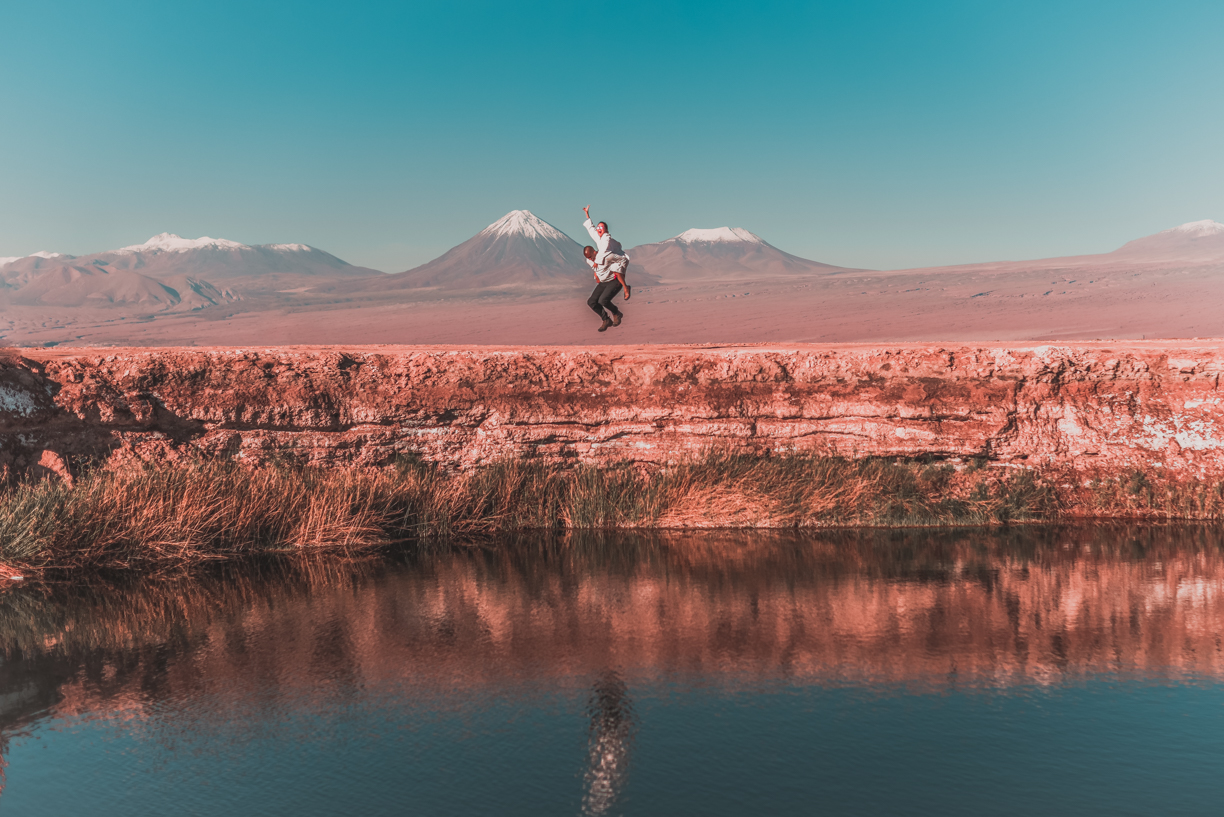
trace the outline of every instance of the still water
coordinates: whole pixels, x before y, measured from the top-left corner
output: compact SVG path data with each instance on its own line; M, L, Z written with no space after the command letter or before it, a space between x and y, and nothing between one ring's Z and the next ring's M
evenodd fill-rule
M293 560L152 576L75 578L0 590L0 815L667 814L1220 814L1224 801L1224 536L1211 529L1096 527L985 532L644 536L533 539L352 562Z

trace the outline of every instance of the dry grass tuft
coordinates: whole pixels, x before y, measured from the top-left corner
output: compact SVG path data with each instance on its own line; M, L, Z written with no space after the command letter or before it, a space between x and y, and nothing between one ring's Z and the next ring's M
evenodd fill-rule
M518 459L455 474L418 461L367 471L276 465L250 468L217 459L86 472L71 487L47 480L0 490L0 560L18 568L187 562L272 551L363 551L399 540L463 539L516 530L567 529L884 527L990 525L1049 520L1071 516L1209 519L1224 516L1224 491L1218 483L1152 484L1140 473L1060 492L1034 471L972 467L957 471L948 465L807 455L751 456L714 451L658 471L620 463L572 466Z

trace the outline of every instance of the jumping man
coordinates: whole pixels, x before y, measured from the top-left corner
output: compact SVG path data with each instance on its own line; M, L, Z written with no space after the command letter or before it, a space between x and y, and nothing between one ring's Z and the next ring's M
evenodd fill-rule
M584 253L597 281L597 285L588 300L588 306L600 316L603 322L598 331L602 332L611 326L618 326L624 316L612 302L617 291L624 289L626 301L630 296L631 291L624 279L629 260L619 242L611 237L605 221L592 226L588 206L583 208L586 218L584 226L599 248L584 248Z

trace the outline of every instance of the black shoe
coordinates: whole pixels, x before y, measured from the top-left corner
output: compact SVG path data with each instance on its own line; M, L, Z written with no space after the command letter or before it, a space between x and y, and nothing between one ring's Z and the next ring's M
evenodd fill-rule
M601 325L597 331L601 332L605 332L610 326L614 325L613 321L608 318L604 318Z
M613 326L619 326L621 322L623 317L621 313L616 313L612 315L611 324Z

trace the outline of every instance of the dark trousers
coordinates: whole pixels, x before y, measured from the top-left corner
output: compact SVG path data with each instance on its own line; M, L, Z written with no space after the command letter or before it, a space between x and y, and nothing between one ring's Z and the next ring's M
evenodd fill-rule
M598 283L588 299L587 305L602 318L607 319L606 310L614 315L622 314L612 302L613 298L621 289L621 283L614 277L611 281Z

